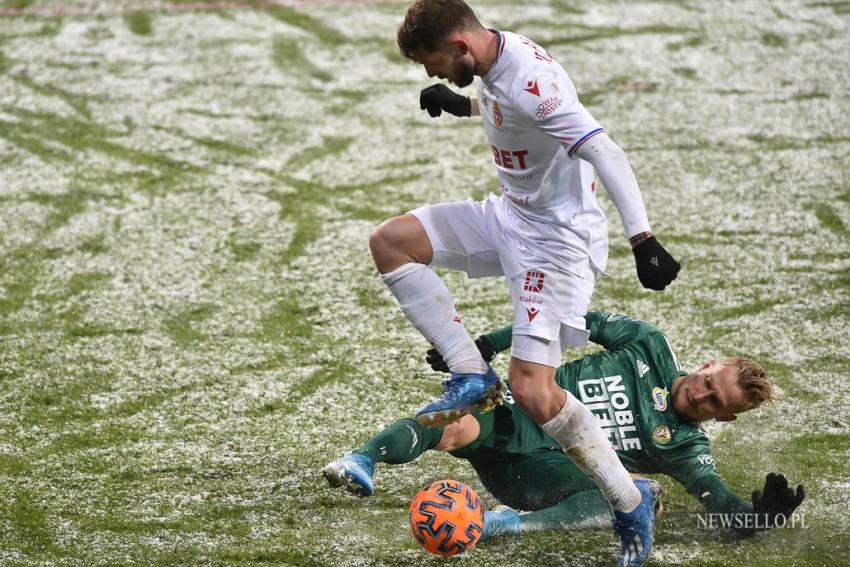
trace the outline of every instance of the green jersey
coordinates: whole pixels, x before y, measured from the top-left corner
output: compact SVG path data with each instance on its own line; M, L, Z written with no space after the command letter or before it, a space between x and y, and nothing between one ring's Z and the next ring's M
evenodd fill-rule
M592 312L585 317L591 340L606 349L566 364L557 370L556 379L559 385L573 394L595 415L624 465L631 472L651 474L662 473L673 477L691 492L698 480L708 476L719 477L709 446L709 439L699 425L681 420L673 409L670 394L673 382L684 374L666 336L652 325L623 316ZM557 446L556 442L537 428L539 434L526 433L513 439L524 441L521 451L527 453L534 449L529 444L538 443L540 448ZM496 350L504 350L510 346L511 330L509 326L488 335Z

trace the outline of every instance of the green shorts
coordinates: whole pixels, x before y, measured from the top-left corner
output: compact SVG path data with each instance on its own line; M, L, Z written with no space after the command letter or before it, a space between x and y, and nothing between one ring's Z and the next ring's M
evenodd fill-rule
M451 453L454 457L467 459L475 469L485 487L497 500L515 509L531 511L551 507L570 495L598 488L567 456L555 441L544 433L538 425L511 401L497 407L491 412L473 414L479 423L481 431L477 439L469 445Z

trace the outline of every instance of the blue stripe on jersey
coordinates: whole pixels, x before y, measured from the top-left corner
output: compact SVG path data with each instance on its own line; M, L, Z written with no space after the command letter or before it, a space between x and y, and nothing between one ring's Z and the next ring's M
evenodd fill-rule
M585 142L592 137L600 133L604 132L604 129L600 127L586 134L581 138L569 149L568 154L569 157L573 157L575 153L581 146Z
M497 35L498 46L496 58L492 65L495 65L502 53L504 49L506 43L505 38L503 34L497 30L493 29L489 29L487 30Z

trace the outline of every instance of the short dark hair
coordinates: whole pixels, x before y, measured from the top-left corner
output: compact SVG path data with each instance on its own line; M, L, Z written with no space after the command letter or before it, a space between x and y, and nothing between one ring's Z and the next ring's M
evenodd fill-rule
M416 0L408 9L404 20L397 31L397 42L402 55L407 58L413 60L413 52L420 48L430 51L436 51L442 43L451 33L462 29L467 30L479 29L483 27L470 7L462 0Z

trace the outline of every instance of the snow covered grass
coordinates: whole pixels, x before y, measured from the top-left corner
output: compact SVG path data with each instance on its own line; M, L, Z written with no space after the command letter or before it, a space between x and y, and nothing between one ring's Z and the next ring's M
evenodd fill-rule
M494 188L485 137L474 121L429 118L417 108L418 91L431 81L394 51L394 34L407 2L175 9L104 2L63 17L48 17L55 2L4 0L0 26L0 502L0 563L6 565L164 565L168 564L415 565L439 563L418 550L406 528L406 505L419 487L436 478L455 477L480 487L470 468L446 455L430 454L417 463L379 470L377 496L363 501L326 487L317 471L393 419L408 415L437 392L439 380L422 362L423 344L377 278L366 245L369 230L383 219L425 202L481 196ZM710 427L719 470L741 496L760 486L765 472L780 471L807 486L806 529L776 531L738 544L697 527L698 504L667 480L669 514L658 524L656 564L830 564L850 548L850 405L845 392L850 366L850 100L849 29L847 2L690 1L482 1L475 5L486 24L530 35L565 65L591 111L630 154L658 236L684 264L671 289L659 294L640 289L616 213L604 196L600 198L611 219L611 277L599 281L593 306L646 319L668 331L683 363L692 368L715 353L744 353L762 361L786 396L781 404L746 414L733 424ZM470 565L612 564L617 550L611 533L540 533L483 545L458 561ZM484 332L511 319L503 282L444 274L472 333Z

